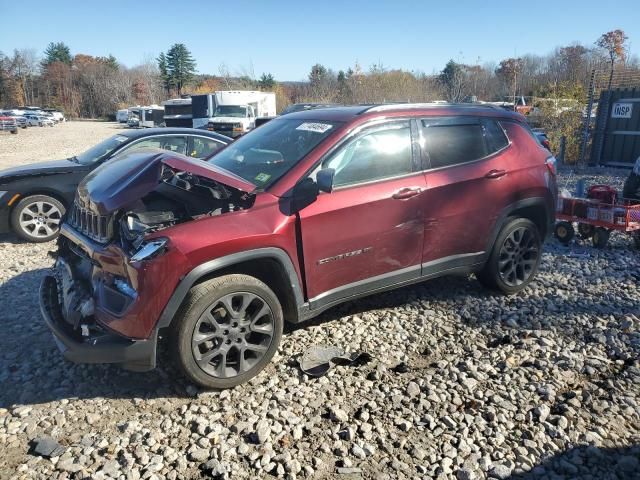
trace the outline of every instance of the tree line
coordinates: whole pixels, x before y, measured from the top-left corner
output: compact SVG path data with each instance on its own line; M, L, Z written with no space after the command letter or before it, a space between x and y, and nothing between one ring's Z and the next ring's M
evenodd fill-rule
M589 45L577 44L562 46L545 55L528 54L520 57L503 59L497 63L476 61L472 63L451 59L440 72L428 73L387 68L382 64L375 64L366 69L357 63L348 69L335 71L331 67L319 64L313 65L306 79L298 82L278 82L268 71L256 77L251 66L231 75L228 67L222 63L215 74L198 74L196 61L184 44L175 44L155 59L149 59L134 67L125 67L112 55L98 57L72 52L63 42L50 43L40 58L34 49L13 50L13 54L0 53L0 107L36 105L60 108L70 117L105 117L125 106L153 104L178 95L202 93L224 89L257 89L275 91L279 110L294 102L344 103L348 104L405 101L416 102L442 100L456 102L471 98L488 101L511 100L520 96L558 97L569 93L575 97L584 97L592 69L599 68L610 70L612 79L615 70L622 68L639 70L639 60L628 51L628 38L622 30L613 30L604 34Z

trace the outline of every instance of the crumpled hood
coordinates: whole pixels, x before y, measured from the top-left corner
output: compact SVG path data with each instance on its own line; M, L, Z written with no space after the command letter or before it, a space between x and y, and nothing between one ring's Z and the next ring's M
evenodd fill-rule
M106 162L86 176L78 186L77 195L77 200L84 208L88 208L102 215L107 215L143 197L155 189L161 180L162 172L165 165L179 171L183 171L206 178L247 193L251 193L256 189L256 185L220 168L208 163L172 152L153 150L141 150L127 154L113 160Z
M39 162L11 168L0 171L0 185L10 181L23 177L41 175L62 174L71 172L87 167L69 160L54 160L56 161Z

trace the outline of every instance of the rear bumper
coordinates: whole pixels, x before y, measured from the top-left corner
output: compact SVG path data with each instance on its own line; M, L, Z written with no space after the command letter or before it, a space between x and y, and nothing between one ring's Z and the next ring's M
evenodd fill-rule
M44 320L53 335L57 345L65 358L76 363L116 363L129 370L144 371L155 368L156 364L157 330L146 340L132 340L104 331L97 333L93 333L85 337L78 335L64 319L59 301L58 290L56 279L49 274L43 280L40 287L40 309Z

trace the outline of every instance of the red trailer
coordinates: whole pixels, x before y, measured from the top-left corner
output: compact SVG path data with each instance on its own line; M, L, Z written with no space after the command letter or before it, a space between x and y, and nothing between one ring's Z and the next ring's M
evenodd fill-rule
M555 236L563 243L568 244L575 236L574 222L576 223L579 236L583 239L591 238L594 246L602 249L607 243L611 232L616 231L631 234L637 247L640 248L640 202L628 200L616 201L615 191L611 187L600 185L590 187L588 198L559 197L556 215L558 221L555 228Z

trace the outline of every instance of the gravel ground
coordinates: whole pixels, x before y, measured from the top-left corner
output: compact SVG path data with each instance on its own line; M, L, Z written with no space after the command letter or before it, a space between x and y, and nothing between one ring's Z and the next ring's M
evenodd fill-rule
M122 125L114 122L70 121L50 127L30 127L26 129L19 129L19 134L15 135L0 131L0 169L3 169L27 163L49 160L63 159L78 154L102 140L123 130Z
M614 235L608 248L598 252L585 243L565 247L552 240L547 243L539 277L525 293L509 298L486 293L473 278L451 277L335 307L311 323L289 331L271 365L250 383L224 392L205 392L185 383L167 363L152 372L139 374L108 366L74 365L63 360L39 315L36 292L42 275L52 262L45 253L55 246L20 243L12 236L0 238L0 317L3 329L0 338L0 478L139 479L284 477L288 478L615 479L640 478L640 258L628 237ZM337 366L319 380L300 374L295 359L309 346L331 344L371 354L371 360L361 366ZM28 453L30 440L42 435L52 436L67 448L63 455L48 460ZM621 177L615 172L584 172L590 181L621 184ZM98 135L112 133L108 124L77 126ZM563 171L563 182L571 183L577 177ZM0 142L0 158L7 158L2 138Z

